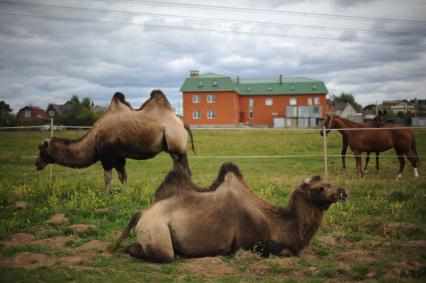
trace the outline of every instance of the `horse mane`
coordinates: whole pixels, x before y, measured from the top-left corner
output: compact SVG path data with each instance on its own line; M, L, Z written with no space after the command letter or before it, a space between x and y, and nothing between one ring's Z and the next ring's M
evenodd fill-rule
M341 120L345 123L351 125L348 127L355 128L363 128L368 127L367 125L360 123L355 122L345 118L338 116L334 116L333 119L337 120L335 119Z

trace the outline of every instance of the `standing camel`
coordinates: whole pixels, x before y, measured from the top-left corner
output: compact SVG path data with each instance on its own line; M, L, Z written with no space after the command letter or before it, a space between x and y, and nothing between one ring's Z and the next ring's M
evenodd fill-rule
M364 174L361 163L361 156L363 152L382 152L392 148L395 149L400 165L399 172L396 178L397 180L401 178L405 164L404 155L405 155L412 165L414 172L414 177L417 178L418 174L417 166L419 160L416 148L416 143L414 133L408 129L362 129L364 125L336 116L328 115L325 121L324 125L326 129L347 129L354 128L354 130L339 130L343 137L348 142L349 146L354 153L356 162L357 175L362 178ZM330 131L328 130L326 134Z
M48 163L54 163L73 168L85 168L100 160L104 170L105 192L109 192L109 188L112 180L112 169L115 168L122 183L127 185L127 176L125 168L126 158L141 160L152 158L162 151L169 153L172 158L174 168L178 167L187 174L191 175L187 157L187 142L189 133L193 151L194 147L191 128L176 116L175 112L162 91L154 90L148 100L138 109L133 109L120 92L115 93L107 110L86 134L75 140L59 138L48 138L39 145L39 155L36 162L36 170L42 170Z

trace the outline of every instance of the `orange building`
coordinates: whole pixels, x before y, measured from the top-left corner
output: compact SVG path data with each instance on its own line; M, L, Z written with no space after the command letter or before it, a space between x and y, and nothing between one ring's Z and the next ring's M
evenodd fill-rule
M325 116L326 110L326 98L327 90L323 82L307 78L286 78L281 75L272 79L238 79L232 80L230 77L213 73L200 74L196 71L191 71L190 76L185 81L181 88L183 95L183 116L185 121L192 125L230 126L235 125L291 126L304 127L316 126L319 120Z

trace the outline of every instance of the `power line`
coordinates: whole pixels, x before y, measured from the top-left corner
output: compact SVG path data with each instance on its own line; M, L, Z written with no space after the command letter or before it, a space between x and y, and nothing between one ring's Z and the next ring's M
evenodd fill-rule
M84 8L67 6L46 4L37 4L13 2L0 2L0 5L10 5L30 7L38 7L56 9L63 9L77 11L86 11L100 13L115 13L138 16L140 15L162 17L173 17L185 19L208 21L218 21L222 22L226 21L230 22L246 24L252 24L272 26L280 26L293 28L297 28L321 30L348 31L369 33L393 35L399 36L400 35L405 35L419 37L426 36L426 33L412 33L392 31L377 30L348 28L336 27L293 24L287 24L275 22L259 21L238 20L234 19L203 17L189 16L170 14L151 13L143 12L136 12L121 10L100 9L90 8Z
M406 19L386 18L379 18L359 16L354 16L333 14L323 13L301 12L290 11L282 10L264 9L244 7L228 6L212 5L200 4L186 3L168 2L148 1L140 0L134 1L118 0L114 1L108 0L97 0L103 2L122 2L135 4L136 3L153 5L172 6L189 8L210 9L244 12L262 13L281 14L299 16L309 17L330 18L342 20L367 21L395 22L399 23L412 24L419 24L426 25L426 21L422 20L410 20Z
M175 29L187 31L198 31L215 32L239 34L253 36L275 37L282 38L294 38L308 40L325 40L330 41L351 42L368 43L388 45L409 46L415 46L426 47L426 44L399 42L380 41L376 41L353 39L344 39L313 36L292 35L271 33L254 32L231 30L227 30L214 28L210 28L177 26L154 24L150 24L142 23L144 24L135 23L89 19L74 18L42 15L34 15L4 12L0 12L0 15L7 16L13 16L35 18L69 22L87 22L109 24L129 25L149 27L150 28L171 29Z

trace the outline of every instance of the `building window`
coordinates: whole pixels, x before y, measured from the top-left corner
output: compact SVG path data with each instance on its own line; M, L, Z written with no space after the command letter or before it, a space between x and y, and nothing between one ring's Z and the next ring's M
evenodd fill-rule
M295 86L292 84L290 84L289 88L292 92L293 91L295 90Z
M247 86L246 90L249 91L253 90L252 89L251 86Z
M295 97L291 97L290 100L290 105L297 105L297 98Z
M31 111L30 110L26 110L25 112L24 110L24 114L25 118L31 118Z
M312 109L313 114L319 114L319 107L318 106L314 106Z
M214 119L216 116L215 110L209 110L207 114L207 118L210 119Z
M314 99L314 103L315 105L319 105L320 103L320 98L319 97L315 97Z
M308 97L308 105L313 105L313 101L312 97Z
M203 87L203 81L201 80L199 80L197 84L199 88L200 87Z
M267 88L268 91L272 91L272 85L268 85Z
M215 95L208 95L207 98L207 103L215 103Z
M266 98L265 101L265 105L269 106L273 105L273 98Z
M218 81L217 80L213 80L212 85L213 87L217 87L218 85Z
M251 96L249 99L249 119L252 119L254 115L254 100Z
M317 85L315 84L313 84L312 87L313 90L316 90L317 89Z
M193 119L201 119L201 112L199 111L193 111Z
M199 95L193 95L192 98L192 102L195 103L200 103L201 99Z

